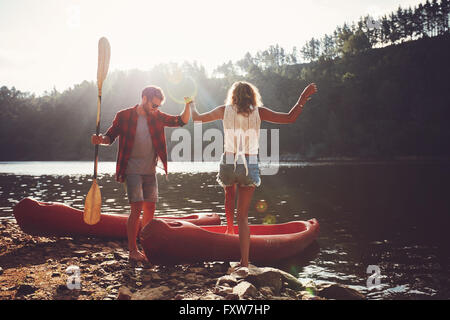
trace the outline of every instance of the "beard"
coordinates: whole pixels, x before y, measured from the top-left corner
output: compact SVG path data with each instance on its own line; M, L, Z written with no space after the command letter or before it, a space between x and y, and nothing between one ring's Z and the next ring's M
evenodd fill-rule
M147 111L151 112L156 111L159 106L154 104L151 102L147 102L144 106Z

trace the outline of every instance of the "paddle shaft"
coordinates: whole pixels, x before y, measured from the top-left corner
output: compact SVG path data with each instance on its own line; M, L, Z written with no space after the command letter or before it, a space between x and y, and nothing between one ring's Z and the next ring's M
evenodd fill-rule
M96 135L98 136L100 132L100 124L101 104L101 88L99 88L98 102L97 105L97 112L96 131ZM99 146L97 143L95 146L94 166L94 179L97 179L97 174L98 160L98 156Z

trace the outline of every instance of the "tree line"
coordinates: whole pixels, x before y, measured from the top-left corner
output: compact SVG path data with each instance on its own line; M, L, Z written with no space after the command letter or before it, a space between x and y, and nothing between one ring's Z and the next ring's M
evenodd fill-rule
M376 19L369 15L361 17L357 22L345 23L341 26L337 26L333 33L327 34L320 38L310 38L299 50L295 45L290 52L277 45L271 46L267 49L258 52L253 56L249 53L234 65L231 61L222 65L216 69L216 73L226 75L238 72L246 72L251 68L255 66L261 69L271 68L279 70L281 66L305 62L332 59L346 55L360 53L370 49L397 44L408 41L444 35L449 32L450 7L450 0L432 1L427 0L424 4L421 3L414 7L402 8L401 6L395 11Z

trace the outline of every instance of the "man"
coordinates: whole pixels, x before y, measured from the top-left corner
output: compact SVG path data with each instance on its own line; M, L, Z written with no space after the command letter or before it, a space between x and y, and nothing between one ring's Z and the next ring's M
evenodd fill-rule
M141 104L119 111L116 115L111 126L104 135L92 135L92 144L111 145L118 136L119 138L119 147L116 166L116 181L126 183L127 193L131 208L131 213L127 222L127 228L129 252L129 259L131 263L142 262L148 262L145 256L137 247L136 240L139 228L140 215L143 210L142 228L153 219L158 195L158 186L156 176L156 166L159 157L167 177L167 151L164 131L164 127L177 127L185 125L190 119L189 103L180 115L174 116L161 112L159 108L165 99L162 89L155 86L148 86L142 92L142 99Z

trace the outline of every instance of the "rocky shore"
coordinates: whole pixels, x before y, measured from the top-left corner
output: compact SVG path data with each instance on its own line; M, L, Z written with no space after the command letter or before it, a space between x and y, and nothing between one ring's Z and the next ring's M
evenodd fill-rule
M33 300L129 300L154 300L158 299L171 300L236 300L240 299L253 300L365 299L362 294L350 288L336 284L317 285L313 283L303 284L294 276L276 268L264 267L237 268L233 263L216 262L191 265L157 266L150 268L143 266L131 266L128 262L127 245L126 241L109 241L91 238L51 238L30 236L22 232L14 220L0 220L0 300L18 299Z

